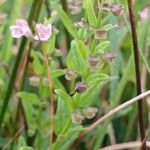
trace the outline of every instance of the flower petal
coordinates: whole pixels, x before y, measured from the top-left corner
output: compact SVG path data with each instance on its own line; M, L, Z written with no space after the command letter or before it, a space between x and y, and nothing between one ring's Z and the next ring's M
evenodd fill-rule
M17 38L19 38L23 36L24 34L24 32L20 27L16 26L10 26L10 29L12 37Z
M21 28L22 28L22 29L25 33L29 28L27 21L23 19L17 19L16 21L16 25Z
M36 29L39 37L38 39L36 35L34 38L34 39L38 40L40 38L41 41L47 41L50 37L52 33L52 28L51 24L49 24L46 26L42 24L36 24Z

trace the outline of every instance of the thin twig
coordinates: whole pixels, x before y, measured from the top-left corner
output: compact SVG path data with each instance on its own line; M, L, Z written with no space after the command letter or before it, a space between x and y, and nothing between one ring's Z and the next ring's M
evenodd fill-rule
M150 129L147 134L143 140L141 144L141 148L143 145L147 140L150 134Z
M132 8L133 2L132 4L132 0L128 0L128 7L130 19L131 28L132 36L133 45L134 55L135 64L136 78L137 90L137 94L141 94L142 93L141 86L141 74L140 69L139 56L139 52L138 43L136 29L134 16ZM143 120L143 113L142 98L141 101L138 102L138 116L139 122L140 134L141 140L142 142L145 137L144 121ZM146 150L146 143L143 143L142 150Z
M122 150L127 149L131 150L133 148L140 148L141 146L141 142L139 141L137 142L130 142L119 144L112 145L107 147L101 148L98 150ZM149 149L150 147L150 142L148 141L147 140L146 144Z
M47 69L48 80L49 84L50 96L50 121L51 119L50 124L51 122L50 129L50 148L51 146L54 141L54 112L55 108L54 99L53 86L51 73L50 71L48 58L47 54L43 46L42 41L41 41L37 31L36 31L39 39L42 52L44 59ZM36 30L36 28L34 29Z
M116 144L116 140L114 130L112 123L110 123L107 128L108 128L108 132L110 139L111 144Z
M150 95L150 90L146 92L145 92L134 98L124 103L110 111L102 117L100 118L94 123L90 126L86 128L85 129L83 132L82 131L79 138L81 138L85 136L87 134L92 131L105 121L114 115L118 112L119 112L129 106L133 104L138 101L139 101L143 98L148 97L146 96Z
M149 95L150 95L150 90L146 92L141 94L138 96L124 103L110 111L102 117L95 122L95 123L90 126L86 128L84 132L87 133L88 133L94 129L100 124L110 117L117 113L118 112L122 110L136 102L141 100L143 98Z

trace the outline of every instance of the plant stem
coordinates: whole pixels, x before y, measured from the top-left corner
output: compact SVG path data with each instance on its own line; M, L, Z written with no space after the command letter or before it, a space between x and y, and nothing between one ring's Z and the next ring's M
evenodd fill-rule
M36 27L35 30L36 31L38 36L40 43L41 48L44 59L47 69L48 80L49 84L50 96L50 125L51 123L50 128L50 150L51 148L51 147L54 141L54 121L55 109L54 96L53 89L53 85L52 78L49 66L48 56L46 52L42 43L42 41L40 41L40 38L37 31L36 30Z
M132 36L133 45L134 55L135 64L136 78L137 90L137 94L141 94L142 93L141 86L141 74L140 70L139 55L139 51L138 44L137 35L136 31L135 20L132 7L133 3L132 5L132 0L128 0L128 7L130 19L131 28ZM143 118L143 111L142 98L138 103L138 115L139 123L140 133L141 141L143 141L145 137L144 121ZM144 142L142 146L142 150L146 150L146 142Z
M107 147L102 148L99 150L118 150L131 149L137 149L138 147L138 150L141 146L141 142L139 141L137 142L130 142L119 144L112 145ZM148 140L146 143L148 147L150 147L150 143Z
M21 87L19 87L18 91L21 90L25 89L24 88L25 79L27 71L28 64L30 60L29 59L32 47L32 42L30 41L28 45L29 45L29 46L28 50L24 50L26 51L25 54L26 52L25 56L23 53L23 57L25 57L22 61L24 62L20 62L20 65L19 66L23 72L21 76L22 76L19 82L21 85ZM17 109L18 107L18 109L16 117L16 121L21 119L18 118L21 114L24 120L25 128L26 132L27 130L27 125L26 121L25 114L22 102L19 99L18 105ZM33 19L32 20L30 23L30 24L32 31L33 32L34 32L33 30L33 26L31 24L33 20L37 22L40 14L43 2L43 0L39 0L36 7ZM20 77L20 70L18 69L17 71Z
M54 112L55 108L54 110L55 106L54 101L53 86L51 74L49 67L48 58L45 50L42 45L42 51L45 61L47 68L48 73L48 77L50 92L50 117L51 121L50 136L50 144L51 146L54 141Z

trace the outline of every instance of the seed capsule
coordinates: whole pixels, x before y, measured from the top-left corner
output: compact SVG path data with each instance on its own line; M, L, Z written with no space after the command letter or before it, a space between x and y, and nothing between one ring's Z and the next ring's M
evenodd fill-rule
M105 53L101 54L102 60L103 58L106 62L110 63L117 57L116 53L111 52L109 53Z
M96 114L98 110L96 107L89 107L83 110L83 112L84 116L89 119L93 119L91 118L95 117Z
M108 31L105 29L97 29L95 32L96 37L94 38L99 39L106 39L108 35Z
M111 5L110 9L112 13L116 16L120 15L123 9L124 8L120 5Z
M70 81L71 80L75 79L77 76L75 72L71 69L66 69L64 70L65 78Z
M31 86L35 86L35 87L39 85L40 81L40 78L36 76L33 76L29 78L29 83Z
M72 114L71 118L73 123L78 124L82 124L83 120L84 120L84 116L83 116L78 112L76 112Z

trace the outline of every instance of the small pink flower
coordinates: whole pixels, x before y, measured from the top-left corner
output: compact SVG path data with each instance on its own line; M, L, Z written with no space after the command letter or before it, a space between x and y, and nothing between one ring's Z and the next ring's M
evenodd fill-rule
M144 8L144 9L140 14L140 16L143 22L144 21L148 18L148 10L149 12L148 8Z
M17 38L19 38L23 36L24 34L23 30L19 27L17 26L10 26L11 33L12 37Z
M27 21L23 19L17 19L16 22L16 26L20 27L24 32L24 33L28 31L29 27Z
M12 37L17 38L19 38L23 36L30 37L32 37L32 34L30 29L26 20L22 19L17 19L16 21L16 25L14 25L10 26L10 30L11 30Z
M40 39L42 41L47 41L50 37L52 34L52 26L53 25L49 24L46 26L42 24L36 24L36 31L38 35L37 34L34 38L35 40L39 40Z

